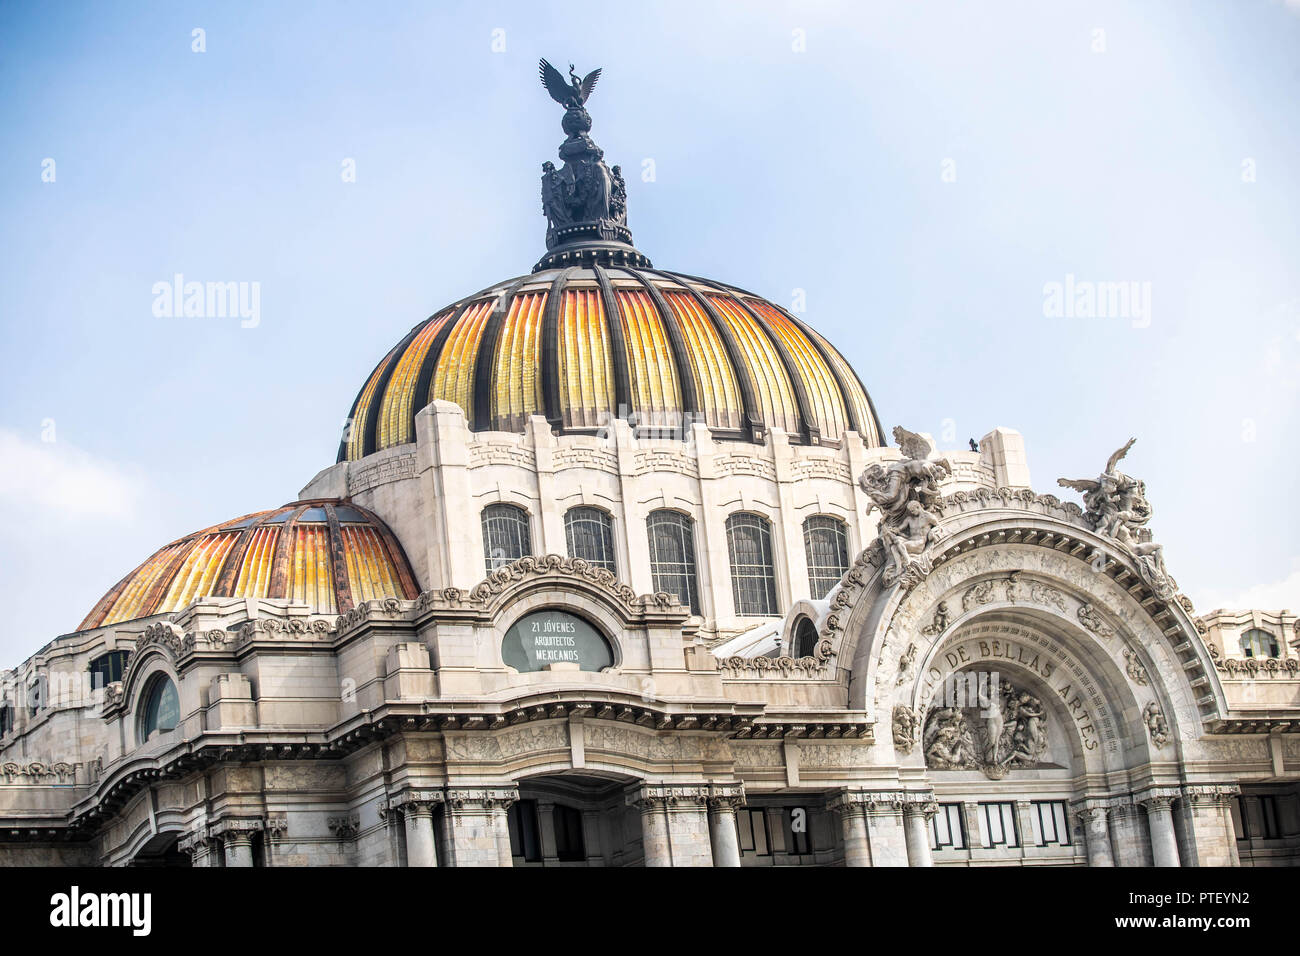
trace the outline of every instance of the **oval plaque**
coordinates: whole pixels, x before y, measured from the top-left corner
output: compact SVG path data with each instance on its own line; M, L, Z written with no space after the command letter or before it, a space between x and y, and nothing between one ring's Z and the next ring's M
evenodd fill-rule
M556 670L576 667L585 671L599 671L613 665L613 656L608 643L598 630L582 618L561 610L546 609L527 614L514 623L506 633L502 646L502 656L505 663L521 672L537 672L559 665Z

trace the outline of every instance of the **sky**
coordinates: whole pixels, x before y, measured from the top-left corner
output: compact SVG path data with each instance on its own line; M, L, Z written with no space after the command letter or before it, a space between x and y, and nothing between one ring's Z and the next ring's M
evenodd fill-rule
M791 307L838 346L866 383L887 429L899 423L955 449L1001 425L1024 433L1034 488L1068 497L1056 477L1094 478L1116 447L1138 438L1122 469L1145 480L1169 568L1200 611L1229 605L1300 609L1300 441L1300 0L1100 2L528 3L9 3L0 6L0 595L0 665L11 666L76 625L104 592L161 545L205 526L287 502L335 456L342 422L371 368L415 323L467 293L529 270L545 248L538 175L561 141L560 111L537 82L537 58L605 71L589 103L595 140L628 177L629 227L654 265L736 284ZM156 315L155 285L185 280L258 284L257 319ZM1102 283L1125 283L1117 314L1097 314L1082 297ZM1053 307L1053 290L1070 289L1070 308Z

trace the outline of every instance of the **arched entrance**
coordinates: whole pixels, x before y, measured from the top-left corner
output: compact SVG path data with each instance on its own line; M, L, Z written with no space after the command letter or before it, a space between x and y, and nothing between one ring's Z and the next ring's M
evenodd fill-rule
M515 866L638 866L644 863L641 815L628 796L639 788L639 780L576 772L531 776L518 781L519 799L507 810L512 861Z
M191 867L191 860L189 855L179 850L178 844L182 834L178 832L164 832L155 835L141 847L128 865L134 867Z

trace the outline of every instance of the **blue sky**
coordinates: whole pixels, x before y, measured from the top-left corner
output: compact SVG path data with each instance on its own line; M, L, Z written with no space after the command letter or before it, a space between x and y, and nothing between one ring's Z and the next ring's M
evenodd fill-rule
M952 448L1001 424L1024 432L1036 489L1054 492L1057 476L1094 477L1116 446L1137 435L1125 469L1146 480L1170 569L1201 610L1240 602L1300 608L1297 410L1300 383L1300 1L1132 3L693 3L82 4L4 4L0 14L0 440L0 600L8 610L0 661L12 665L78 622L107 588L164 542L228 517L285 503L335 455L341 422L370 368L414 323L465 293L528 270L544 248L537 176L560 142L559 111L536 82L536 59L605 70L591 103L595 139L629 174L629 220L639 247L661 267L712 276L789 304L804 289L808 320L839 346L865 381L885 422L953 437ZM261 323L154 316L152 287L178 273L194 280L260 282ZM1044 285L1075 280L1150 282L1150 320L1045 316ZM206 52L192 52L193 29L205 30ZM356 182L342 182L343 160L355 160ZM638 173L653 158L654 182Z

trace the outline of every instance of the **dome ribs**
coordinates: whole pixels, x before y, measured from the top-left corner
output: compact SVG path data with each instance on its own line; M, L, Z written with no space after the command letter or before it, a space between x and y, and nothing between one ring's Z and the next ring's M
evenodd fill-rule
M454 329L477 298L473 296L452 307L452 313L439 330L424 357L416 382L411 405L411 436L415 437L415 418L430 402L429 396L435 372L446 343Z
M653 275L677 285L702 309L721 340L741 392L745 430L749 439L756 443L764 442L767 427L757 401L754 381L743 350L730 327L709 301L680 276L656 270L645 270Z
M295 551L295 530L298 519L307 509L307 505L303 504L295 508L283 524L271 570L267 598L286 598L290 570L289 561L291 552Z
M354 608L353 592L346 557L343 534L335 506L331 502L323 505L326 514L329 537L329 547L332 566L332 575L336 606L338 614L346 614Z
M840 391L849 427L857 431L872 448L884 445L878 414L870 395L850 363L832 351L833 347L804 321L779 305L745 289L682 273L684 278L729 289L733 293L766 302L792 322L805 336L820 355L830 371ZM854 400L853 387L862 395L867 411L873 421L862 421L858 411L858 402ZM854 378L851 386L844 374L845 370Z
M381 375L396 359L401 347L400 343L387 352L384 357L371 373L353 405L348 417L343 439L340 445L340 461L363 457L365 453L360 441L356 419L358 414L367 409L374 398ZM353 454L359 450L361 454Z
M226 559L217 583L212 592L212 596L231 597L250 545L257 531L264 526L268 519L279 513L279 510L266 512L244 529L239 540L231 550Z
M678 317L664 297L660 289L638 270L626 269L625 272L635 278L648 294L659 314L667 335L677 375L681 399L683 416L698 416L702 410L688 356L688 350Z
M520 288L530 276L523 276L511 283L497 298L480 338L471 396L473 413L470 417L470 427L474 432L494 428L492 417L492 385L493 373L496 366L496 354L502 325L509 314L511 303Z
M797 364L785 342L774 331L770 326L742 297L735 295L723 286L709 280L698 280L707 288L716 290L726 301L738 305L754 322L774 348L792 388L799 416L799 438L807 444L819 444L821 440L821 423L813 413L807 388Z
M559 272L553 281L548 296L543 320L542 341L542 376L545 417L553 429L563 428L559 374L559 317L565 284L576 268L570 267Z
M397 346L391 360L386 363L366 408L366 418L362 440L362 457L379 450L377 440L380 416L383 408L385 395L390 381L399 364L401 356L424 327L436 317L432 316L425 322L419 324L409 332ZM356 427L355 420L352 427Z
M600 292L607 325L612 343L615 396L615 418L625 418L633 412L633 404L629 370L627 344L619 305L615 297L606 270L594 262L592 267Z

